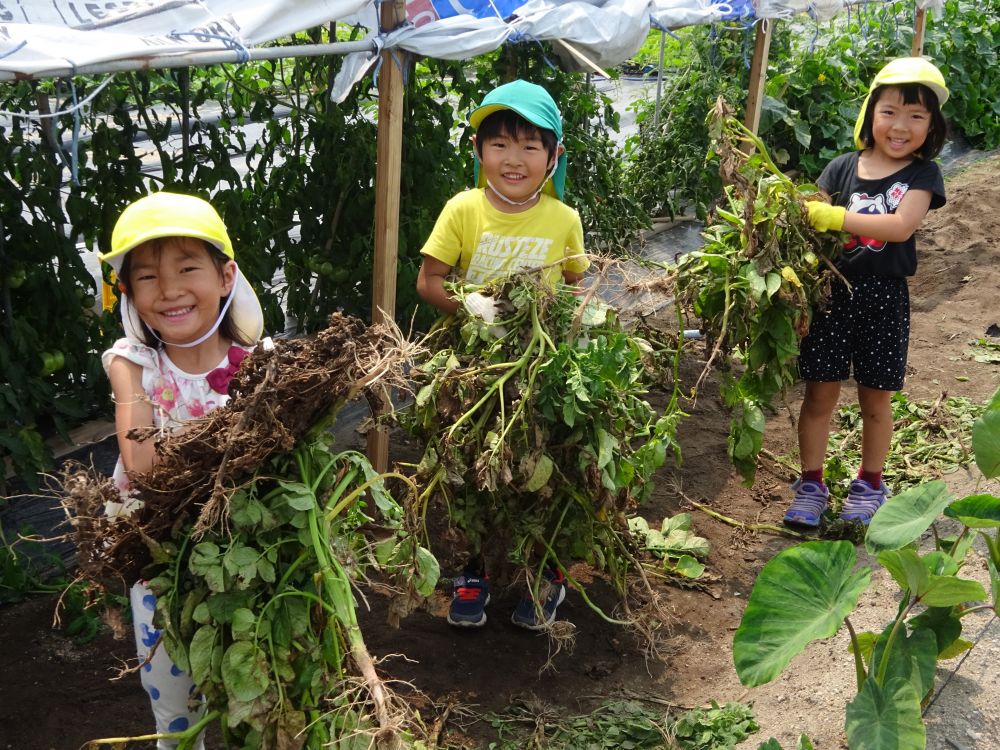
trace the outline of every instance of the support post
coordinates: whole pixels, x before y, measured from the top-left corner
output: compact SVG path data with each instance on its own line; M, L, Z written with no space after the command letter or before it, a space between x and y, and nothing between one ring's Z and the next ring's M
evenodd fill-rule
M911 50L911 56L922 56L926 24L926 9L917 7L914 25L914 31Z
M394 321L395 312L402 144L402 129L405 52L382 50L378 88L379 94L376 167L375 254L373 271L372 324ZM367 455L374 469L379 472L388 471L388 432L385 427L375 426L368 432ZM382 2L380 24L383 31L392 30L405 21L405 0Z
M773 19L759 19L756 34L754 52L752 58L744 124L752 133L757 134L759 126L768 62ZM745 143L744 150L748 152L753 147Z

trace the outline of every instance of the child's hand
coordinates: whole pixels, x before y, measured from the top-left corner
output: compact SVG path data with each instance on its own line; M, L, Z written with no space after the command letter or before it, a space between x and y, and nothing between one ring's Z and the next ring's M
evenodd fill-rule
M819 201L808 201L806 205L809 221L812 227L818 231L838 231L842 230L846 214L846 208L832 205Z

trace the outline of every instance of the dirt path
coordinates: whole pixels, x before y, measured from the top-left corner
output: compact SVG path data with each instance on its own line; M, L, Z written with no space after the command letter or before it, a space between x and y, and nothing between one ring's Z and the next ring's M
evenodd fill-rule
M812 645L773 683L750 691L740 686L730 659L732 638L757 571L791 540L771 535L748 535L695 511L696 530L712 542L707 590L668 589L667 602L677 621L667 642L666 661L647 660L628 635L596 618L572 593L559 612L577 625L576 650L554 656L556 671L538 675L548 653L546 640L520 631L506 622L517 593L499 591L490 607L490 621L481 632L459 632L446 626L440 611L415 613L396 631L385 628L379 607L364 619L366 638L386 674L409 681L426 695L413 700L453 705L448 738L486 736L485 727L468 719L464 706L476 712L502 709L514 698L530 695L564 713L586 710L608 698L645 697L682 707L735 700L752 702L762 731L744 745L751 748L771 735L790 748L801 731L823 750L842 747L844 706L853 694L853 666L842 636ZM911 286L913 317L907 394L914 399L933 399L945 392L984 401L1000 384L1000 365L977 362L968 357L968 343L1000 322L1000 158L993 157L948 178L949 205L929 217L919 235L920 269ZM105 632L91 645L76 648L51 630L52 599L40 598L0 609L0 750L72 750L93 737L141 733L150 729L146 699L134 674L119 682L109 682L119 664L134 653L130 641L113 642ZM788 470L766 461L753 487L747 489L732 473L724 452L729 420L711 387L704 388L682 429L684 467L663 469L644 515L657 520L689 508L686 497L705 503L728 516L750 522L779 523L788 498ZM1000 624L985 617L969 623L963 636L980 642L927 710L931 750L997 750L1000 731ZM859 628L880 628L896 611L895 587L879 574L855 615ZM796 443L792 415L797 414L802 393L795 389L782 409L769 420L766 447L774 455L794 455ZM957 497L970 493L975 477L960 471L946 478ZM943 664L936 688L942 688L958 659ZM980 559L970 567L976 577L986 575Z

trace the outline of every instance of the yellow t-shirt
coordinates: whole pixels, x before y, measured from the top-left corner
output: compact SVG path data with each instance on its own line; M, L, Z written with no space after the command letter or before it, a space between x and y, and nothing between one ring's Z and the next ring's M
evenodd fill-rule
M502 212L492 207L482 187L465 191L451 198L442 211L421 252L454 267L459 277L471 283L482 284L525 268L535 268L565 260L561 265L555 265L544 272L544 280L553 285L561 279L563 270L581 274L590 264L584 253L582 224L577 211L545 193L539 195L539 202L526 211L511 214Z

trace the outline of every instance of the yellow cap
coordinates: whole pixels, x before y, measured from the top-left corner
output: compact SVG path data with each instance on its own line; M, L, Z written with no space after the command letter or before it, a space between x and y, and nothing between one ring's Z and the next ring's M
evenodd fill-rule
M880 86L895 86L916 83L926 86L936 95L939 107L944 105L950 96L942 74L934 64L921 57L903 57L891 61L885 65L873 79L869 88L869 92L863 103L854 127L854 142L857 149L863 149L865 145L860 138L871 94Z
M224 222L211 204L204 200L193 196L161 191L142 198L130 204L119 217L112 234L112 246L110 251L99 256L100 260L108 263L115 269L116 273L120 272L125 255L132 249L150 240L166 237L192 237L209 242L230 258L234 259L234 251Z

